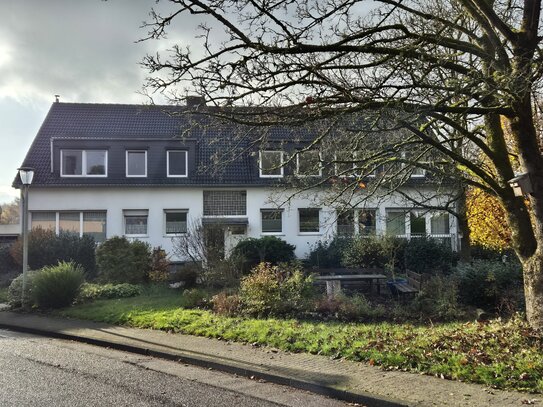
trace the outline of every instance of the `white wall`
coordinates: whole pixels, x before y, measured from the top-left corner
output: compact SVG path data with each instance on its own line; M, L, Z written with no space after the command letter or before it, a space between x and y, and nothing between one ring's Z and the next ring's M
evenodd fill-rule
M203 188L176 188L156 187L140 188L96 187L98 188L31 188L29 194L29 211L107 211L107 238L124 233L123 210L131 209L138 210L148 210L148 237L138 237L154 246L160 246L172 255L172 239L164 234L164 209L188 209L188 223L197 222L201 219L203 211ZM248 221L247 236L257 238L262 236L260 209L283 206L283 232L275 235L296 246L296 256L300 258L306 257L311 248L319 241L332 238L335 232L335 209L324 204L325 194L317 191L292 196L284 191L260 188L247 188L247 215ZM404 208L414 206L404 201L398 194L384 199L369 199L365 204L366 208L377 209L377 233L385 233L385 212L387 208ZM321 224L320 233L299 233L298 208L321 208L320 218ZM242 236L232 236L227 230L226 235L226 248L231 248ZM456 220L451 217L451 234L457 234ZM234 190L241 190L244 188L228 188ZM172 256L172 260L183 260Z

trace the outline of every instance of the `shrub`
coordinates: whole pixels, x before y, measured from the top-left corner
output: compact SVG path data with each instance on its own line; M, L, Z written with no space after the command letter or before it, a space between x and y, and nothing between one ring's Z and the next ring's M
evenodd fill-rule
M198 277L201 273L202 267L197 264L193 262L189 262L177 267L176 271L170 274L168 281L171 283L177 283L182 282L184 283L184 287L189 288L194 287L197 281Z
M100 299L127 298L136 296L142 294L142 287L139 285L135 285L126 283L118 284L106 284L102 285L98 284L84 283L81 287L78 297L78 302L90 301Z
M166 252L160 246L153 249L151 257L151 269L148 275L149 281L154 282L163 282L168 281L169 277L169 272L170 262L167 258Z
M320 241L312 248L307 260L307 264L309 267L324 268L339 268L343 266L343 254L346 248L352 243L352 239L347 237L335 237L331 242L324 242Z
M48 266L38 271L33 279L33 284L34 298L37 306L41 308L58 308L65 307L73 303L84 280L84 273L82 267L73 263L60 262L57 266Z
M342 259L343 263L346 267L359 268L391 268L391 267L403 269L404 257L405 248L407 244L407 240L391 237L366 237L353 239L344 250Z
M359 295L350 297L343 295L337 295L333 297L325 296L318 299L315 304L315 310L322 315L345 321L363 321L381 319L385 316L385 309L381 306L374 306L368 302L366 298L362 295Z
M235 287L239 286L240 280L243 274L242 270L243 268L242 263L239 258L231 257L228 259L213 262L203 271L203 282L207 287L216 288Z
M183 300L183 308L188 308L207 307L209 300L209 296L207 292L201 289L195 288L191 288L193 289L188 289L184 290L182 294Z
M438 272L447 274L451 271L453 260L453 253L450 244L442 243L436 239L428 238L414 238L409 241L405 248L405 268L420 273L431 273L435 274Z
M22 306L26 308L33 306L35 302L34 298L33 281L37 271L28 271L26 274L26 286L25 299L24 304L21 303L22 297L23 277L22 273L14 279L11 283L8 289L8 303L13 307L18 307Z
M104 282L117 283L127 283L136 284L144 282L151 268L151 254L150 247L147 243L136 240L131 242L124 237L114 237L107 240L99 246L96 255L99 272L99 279Z
M307 309L308 301L313 295L312 277L305 277L297 264L283 264L274 266L269 263L261 263L252 270L250 275L242 278L240 289L240 299L242 303L244 311L251 315L259 316L278 315L285 315L297 311L302 311Z
M414 301L409 305L414 314L419 314L419 319L428 320L451 321L462 317L464 313L458 302L458 288L457 283L454 278L439 276L435 276L425 282L420 293L416 296Z
M217 313L217 314L231 317L236 316L240 313L241 309L241 301L239 295L235 294L229 294L223 291L218 294L212 297L213 312Z
M458 265L456 275L458 279L460 296L461 301L466 304L483 308L497 310L506 298L513 300L522 301L522 295L523 279L521 265L517 262L510 262L504 263L496 261L475 260L470 263L462 263Z
M30 269L37 270L47 266L57 265L60 262L73 262L82 266L87 278L93 278L96 274L96 261L95 252L96 246L94 240L91 236L85 235L81 238L78 234L67 232L62 232L57 236L54 231L37 228L29 232L28 253L28 263ZM22 265L22 238L19 238L12 246L10 251L14 260L18 265Z
M281 262L288 262L295 259L294 251L296 247L277 237L273 236L266 236L259 238L250 238L242 240L233 248L231 258L238 258L242 260L243 270L248 271L261 262L267 262L271 264L277 264Z

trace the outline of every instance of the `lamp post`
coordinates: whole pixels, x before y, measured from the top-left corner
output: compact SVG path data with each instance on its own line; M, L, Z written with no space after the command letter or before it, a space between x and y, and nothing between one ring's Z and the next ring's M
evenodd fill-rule
M34 169L30 167L22 167L18 169L22 185L22 192L21 196L22 206L22 224L23 246L23 278L21 298L21 304L24 308L25 303L26 281L28 266L28 189L33 179L34 173Z

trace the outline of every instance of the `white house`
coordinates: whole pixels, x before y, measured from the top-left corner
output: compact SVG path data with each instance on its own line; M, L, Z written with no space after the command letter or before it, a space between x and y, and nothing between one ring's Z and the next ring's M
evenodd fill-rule
M319 156L330 152L314 151L296 155L296 160L287 160L304 141L292 139L285 129L277 129L267 143L243 152L222 166L221 171L213 171L215 157L228 149L227 142L237 130L235 125L215 125L204 116L184 114L186 107L68 103L55 102L51 107L23 163L35 169L34 180L29 191L30 226L92 235L99 242L116 235L139 239L164 248L178 261L172 250L172 238L184 233L194 224L213 225L215 243L223 244L227 252L237 241L246 237L277 236L296 246L296 255L302 259L318 241L332 238L337 233L357 235L392 234L408 238L427 235L450 240L453 248L457 248L457 220L445 212L418 209L404 199L405 193L437 188L431 183L422 182L425 172L412 172L413 183L406 185L402 194L392 193L385 199L369 198L357 207L346 210L328 203L326 185L301 192L284 181L299 176L324 177L343 169L314 166ZM441 199L437 195L430 204L437 205ZM13 186L21 187L16 179Z

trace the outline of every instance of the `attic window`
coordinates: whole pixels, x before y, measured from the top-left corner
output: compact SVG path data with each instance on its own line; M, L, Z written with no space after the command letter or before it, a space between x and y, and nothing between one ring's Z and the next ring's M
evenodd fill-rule
M71 150L61 150L61 177L107 177L107 150Z
M260 166L260 177L275 178L279 178L283 177L283 151L260 151Z
M188 166L187 151L179 150L172 150L167 152L167 177L187 177L188 171Z
M147 151L126 151L126 177L147 177Z

